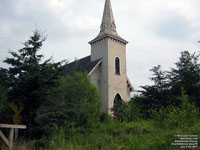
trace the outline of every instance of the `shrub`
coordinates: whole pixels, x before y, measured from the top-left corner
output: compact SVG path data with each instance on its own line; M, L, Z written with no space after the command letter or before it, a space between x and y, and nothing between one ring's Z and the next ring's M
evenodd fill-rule
M169 106L165 108L163 107L157 111L155 110L152 111L152 117L154 120L157 127L160 127L165 129L182 128L187 128L194 125L198 122L198 117L199 113L197 109L194 104L190 104L188 98L188 96L184 94L184 92L182 89L182 93L180 97L177 98L181 101L181 103L180 107L170 106Z
M38 123L42 126L44 131L48 134L50 133L47 129L51 128L51 125L54 124L58 125L58 126L63 128L67 121L68 122L73 122L75 125L75 127L90 128L92 127L92 125L99 121L101 112L101 104L100 97L95 86L91 84L90 80L86 73L74 73L73 75L69 75L65 77L60 77L60 78L57 82L57 86L56 86L49 91L48 100L48 101L41 106L38 110L36 119Z

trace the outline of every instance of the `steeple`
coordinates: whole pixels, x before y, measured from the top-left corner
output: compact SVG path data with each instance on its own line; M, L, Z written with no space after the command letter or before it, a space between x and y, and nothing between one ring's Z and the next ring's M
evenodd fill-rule
M115 21L114 19L110 0L105 0L105 4L103 13L102 22L100 26L100 31L98 36L88 43L91 45L91 55L90 59L91 63L99 62L92 71L89 77L91 81L97 88L101 97L102 102L103 106L103 111L108 111L111 115L111 109L116 101L120 101L122 99L126 101L130 101L130 92L132 91L132 87L130 82L128 79L126 72L126 45L128 42L122 38L117 34Z
M100 29L101 28L100 32L116 32L116 27L113 15L111 4L110 0L106 0L104 10L102 21L101 25Z
M129 43L128 42L122 38L117 34L116 27L113 15L111 4L110 0L106 0L105 3L104 10L103 14L102 21L100 28L100 32L96 38L89 42L91 44L105 37L111 37L116 39L125 44Z

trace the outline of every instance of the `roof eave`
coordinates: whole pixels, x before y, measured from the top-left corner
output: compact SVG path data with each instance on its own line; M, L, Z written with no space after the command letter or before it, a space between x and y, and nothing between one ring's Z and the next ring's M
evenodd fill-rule
M112 38L121 42L125 44L125 45L128 44L128 41L127 41L122 38L121 37L106 33L104 35L100 36L98 36L91 41L87 43L89 43L91 45L94 43L99 41L103 39L109 37L107 38Z
M102 61L102 59L99 60L99 61L92 69L88 74L89 77L100 64Z

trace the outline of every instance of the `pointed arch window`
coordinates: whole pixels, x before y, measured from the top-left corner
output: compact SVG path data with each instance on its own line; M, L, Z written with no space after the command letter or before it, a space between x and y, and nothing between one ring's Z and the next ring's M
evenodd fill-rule
M120 60L117 56L115 59L115 73L119 75L120 73Z

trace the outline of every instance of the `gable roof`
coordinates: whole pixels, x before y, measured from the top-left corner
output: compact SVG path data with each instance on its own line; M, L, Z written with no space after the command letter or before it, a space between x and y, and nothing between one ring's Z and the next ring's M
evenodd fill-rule
M72 73L75 72L87 72L89 76L91 74L102 61L102 59L98 59L93 61L91 61L91 55L85 57L70 63L65 66L63 71L63 75L67 75Z

